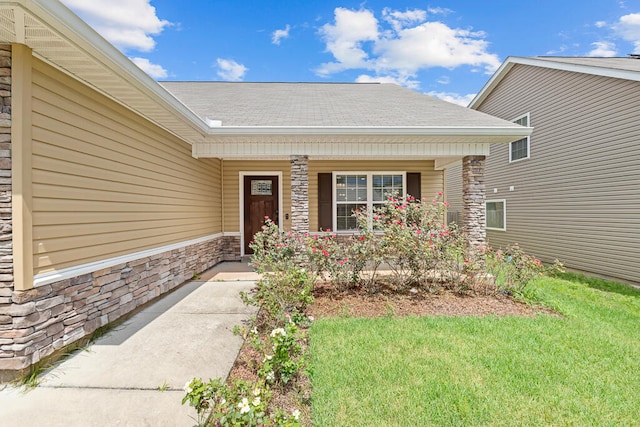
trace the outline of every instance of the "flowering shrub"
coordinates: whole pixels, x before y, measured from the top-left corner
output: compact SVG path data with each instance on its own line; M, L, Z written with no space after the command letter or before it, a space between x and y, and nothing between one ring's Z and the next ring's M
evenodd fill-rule
M272 330L266 342L262 343L256 333L251 341L254 348L263 350L264 354L263 365L258 371L258 375L268 383L281 385L286 384L297 376L298 372L303 368L305 361L302 355L302 348L298 341L298 328L295 323L291 322L284 328L277 328Z
M465 240L456 228L449 228L444 223L444 216L447 203L442 201L440 192L437 197L431 200L426 199L418 200L410 196L404 197L389 197L385 205L375 208L372 216L360 211L354 212L362 234L359 239L366 245L363 258L372 260L372 274L367 283L375 291L375 284L386 281L400 291L405 291L412 287L434 288L438 285L446 285L457 290L464 290L464 284L472 281L479 266L465 258L469 250ZM383 262L389 271L387 275L378 274L378 268Z
M498 287L504 290L517 295L522 295L529 282L535 277L543 274L545 268L543 264L540 260L525 253L517 243L516 243L505 248L494 251L489 249L486 253L486 266L488 272L495 276Z
M263 276L254 295L245 295L245 301L262 307L274 320L274 325L286 324L286 316L298 316L312 300L311 291L318 278L330 281L338 290L353 286L362 286L375 293L384 282L401 293L413 287L429 289L446 286L457 291L468 290L482 267L472 255L464 237L455 227L445 227L444 220L446 205L440 192L434 199L417 200L412 197L391 197L382 205L377 206L372 213L357 210L353 212L359 228L354 235L338 237L329 231L317 234L282 233L274 223L267 219L262 231L256 235L251 246L254 251L253 264Z
M249 332L245 326L234 327L234 333L241 336L263 357L257 368L257 374L269 384L284 385L296 377L305 364L305 360L301 343L304 339L304 335L292 318L291 321L283 327L278 327L261 337L257 327L253 327ZM305 318L305 323L309 321L310 318Z
M312 289L318 275L304 267L310 265L305 243L301 237L292 233L282 233L276 224L267 218L261 232L256 234L250 246L254 252L252 259L253 265L262 276L253 292L240 294L246 304L257 306L266 312L266 320L272 326L286 324L291 316L296 316L303 312L307 305L313 301Z
M185 395L181 404L187 403L196 409L198 426L284 426L299 427L299 411L295 410L291 415L287 415L281 411L277 411L272 414L267 414L267 404L271 396L268 387L261 383L253 384L240 380L228 385L220 379L210 380L207 384L196 377L184 386Z

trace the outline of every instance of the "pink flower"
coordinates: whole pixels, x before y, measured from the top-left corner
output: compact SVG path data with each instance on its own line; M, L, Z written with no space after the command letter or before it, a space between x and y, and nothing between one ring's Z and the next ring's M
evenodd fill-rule
M264 216L264 219L267 220L269 219L269 216Z
M327 257L329 256L329 252L323 249L322 252L323 256Z
M437 193L438 196L442 196L443 195L443 191L442 193L441 191Z

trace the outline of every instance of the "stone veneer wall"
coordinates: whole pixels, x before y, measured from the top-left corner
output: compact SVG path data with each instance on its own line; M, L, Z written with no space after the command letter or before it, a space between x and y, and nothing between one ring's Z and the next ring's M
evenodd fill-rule
M0 45L0 307L10 304L13 291L13 263L12 240L12 201L11 158L11 45ZM7 345L13 345L12 316L0 312L0 361L4 357L10 357L12 353L1 348Z
M0 306L0 379L9 379L18 372L61 348L89 335L98 328L112 322L157 297L171 290L200 273L225 260L240 260L240 237L220 237L215 239L128 262L76 277L41 286L25 291L12 291L9 297L3 297Z
M308 156L300 156L292 155L291 160L291 230L298 232L309 232L309 201L308 178Z
M469 239L471 248L475 249L476 255L481 255L486 245L485 183L484 182L485 156L465 156L462 162L463 208L463 230Z

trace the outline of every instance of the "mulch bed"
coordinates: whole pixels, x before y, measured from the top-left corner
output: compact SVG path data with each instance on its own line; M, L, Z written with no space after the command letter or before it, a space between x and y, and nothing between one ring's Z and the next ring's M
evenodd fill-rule
M518 316L531 317L541 313L548 314L556 314L551 310L538 306L534 306L515 300L512 296L497 292L490 294L468 292L465 295L446 290L435 292L417 289L402 295L391 291L384 291L372 294L361 288L351 289L345 292L336 292L330 285L319 285L314 291L315 302L308 312L316 318L333 317L436 316L485 316L489 315L504 316Z
M382 290L378 293L372 294L361 288L357 288L339 292L327 284L318 284L314 290L314 304L308 308L308 314L315 318L346 317L457 316L515 316L532 317L540 314L559 315L554 311L544 307L525 304L506 294L497 292L489 295L470 292L463 295L446 290L435 292L415 289L405 294ZM289 413L296 408L300 410L302 425L311 427L310 405L311 385L307 376L301 375L296 382L296 387L273 388L272 406L284 410ZM230 379L257 380L253 368L262 356L248 345L244 345L230 373Z

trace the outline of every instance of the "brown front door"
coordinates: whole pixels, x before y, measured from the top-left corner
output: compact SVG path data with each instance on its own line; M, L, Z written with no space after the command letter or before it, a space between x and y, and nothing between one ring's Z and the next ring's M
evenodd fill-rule
M251 254L254 252L248 247L255 234L260 231L265 221L265 217L268 217L277 224L279 223L278 210L278 176L244 176L244 254Z

